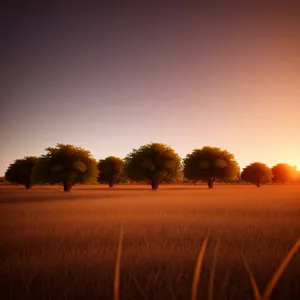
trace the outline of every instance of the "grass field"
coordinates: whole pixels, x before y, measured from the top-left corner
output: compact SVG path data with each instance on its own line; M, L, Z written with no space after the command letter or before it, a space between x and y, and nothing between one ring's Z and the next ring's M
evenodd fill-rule
M216 246L219 242L214 282L214 299L253 299L253 291L243 262L242 253L246 258L262 293L278 266L300 235L300 186L264 186L259 189L253 186L216 185L215 189L210 190L205 186L163 186L155 193L145 186L118 186L111 190L105 187L96 186L75 186L71 193L64 193L61 187L35 187L27 192L22 187L0 186L1 266L0 270L1 280L0 299L113 299L113 278L121 225L125 226L121 259L120 299L190 299L194 270L199 250L209 229L209 237L199 284L198 299L207 299L209 278ZM283 274L273 292L271 299L300 299L300 251L298 251Z

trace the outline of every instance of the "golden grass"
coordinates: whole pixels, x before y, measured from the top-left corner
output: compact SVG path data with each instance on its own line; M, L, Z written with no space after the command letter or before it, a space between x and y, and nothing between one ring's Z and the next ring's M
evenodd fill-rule
M114 283L114 300L119 300L120 288L120 276L121 262L122 246L124 230L122 225L120 230L120 234L118 246L116 262L115 268Z
M198 254L197 260L195 268L194 273L192 288L191 296L191 300L196 300L197 298L198 289L198 285L201 273L202 266L203 264L204 256L206 249L209 235L209 231L208 233L202 244L202 245Z
M275 272L268 284L262 297L261 294L257 285L255 279L251 270L248 263L247 262L245 257L243 257L244 259L244 263L250 279L255 299L256 300L269 300L274 289L284 271L300 247L300 239L297 240L297 241L290 250L281 263Z
M219 247L220 243L218 242L215 248L214 256L213 258L213 262L211 268L209 280L208 289L208 300L213 300L214 296L214 286L215 272L217 259Z
M270 297L274 288L282 275L287 266L297 251L300 247L300 239L298 239L298 240L291 249L287 255L283 260L274 274L272 278L268 284L265 291L263 296L263 300L268 300Z
M31 191L10 187L0 187L0 275L2 279L0 294L3 299L113 299L116 294L121 300L132 299L190 299L192 294L193 275L196 270L194 257L197 252L197 267L203 243L207 237L207 230L211 227L211 233L205 247L196 286L197 299L252 299L253 289L240 253L244 254L257 287L268 287L268 278L275 278L273 274L282 258L292 249L288 248L300 237L300 186L265 186L260 189L250 186L216 185L215 190L209 190L204 186L162 186L160 190L154 193L146 186L117 186L113 190L100 186L75 186L71 193L63 193L59 187L34 187ZM299 241L292 252L293 262L284 269L270 287L269 297L276 299L297 299L300 292L300 268ZM120 231L120 224L124 224L126 240Z
M254 276L248 263L244 255L243 257L244 263L248 274L249 276L253 291L254 297L255 300L261 300L261 294L255 280Z

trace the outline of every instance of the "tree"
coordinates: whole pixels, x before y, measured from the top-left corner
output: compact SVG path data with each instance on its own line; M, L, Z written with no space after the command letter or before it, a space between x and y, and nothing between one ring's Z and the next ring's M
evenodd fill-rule
M100 160L98 165L99 175L98 181L102 183L108 183L109 187L113 187L116 183L119 183L122 179L122 173L124 164L123 160L117 157L110 156L106 158L101 160Z
M176 181L182 179L181 166L181 160L177 153L173 149L168 146L164 144L158 143L151 143L140 147L139 149L134 149L125 159L125 164L124 169L125 173L131 180L136 181L143 181L152 186L152 190L157 190L160 184L163 183Z
M256 162L251 164L244 168L242 172L241 177L245 182L249 182L259 187L263 184L267 183L272 181L272 172L270 168L266 165L262 163Z
M274 182L278 182L285 183L293 181L295 181L297 176L297 172L296 167L293 167L287 164L282 164L284 163L275 165L272 169L273 177Z
M300 170L296 172L296 181L299 182L300 182Z
M0 179L0 183L5 183L6 181L4 176L1 176Z
M34 167L36 166L39 159L36 157L31 156L29 157L24 157L23 159L19 159L15 160L12 164L10 164L5 174L5 180L12 183L20 184L24 185L26 189L30 189L33 185L33 181L32 176Z
M56 148L46 148L47 154L42 156L35 169L34 176L39 182L46 183L57 183L63 185L64 191L68 192L77 183L87 183L96 182L98 177L97 161L91 156L90 152L82 148L67 144L57 144Z
M234 155L225 150L215 147L206 146L200 149L195 149L192 153L187 155L183 163L183 168L184 176L190 180L197 181L201 180L207 183L209 188L212 189L216 180L216 179L227 180L231 179L232 180L237 179L239 175L239 167L234 157Z

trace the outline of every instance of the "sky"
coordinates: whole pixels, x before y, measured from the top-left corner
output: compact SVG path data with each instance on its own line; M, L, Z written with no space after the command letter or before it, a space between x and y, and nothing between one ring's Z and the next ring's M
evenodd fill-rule
M33 155L38 156L45 153L44 148L61 143L68 143L88 149L97 160L110 155L124 157L133 149L150 142L160 142L171 145L182 158L194 149L209 145L226 149L234 154L241 168L257 160L270 166L283 161L300 168L300 8L288 2L240 5L228 4L210 5L166 4L160 2L120 5L101 2L97 5L75 4L67 6L57 5L45 6L38 1L35 5L28 3L12 6L5 11L6 34L2 57L0 98L1 103L0 116L1 123L0 136L0 175L4 175L6 169L15 159Z

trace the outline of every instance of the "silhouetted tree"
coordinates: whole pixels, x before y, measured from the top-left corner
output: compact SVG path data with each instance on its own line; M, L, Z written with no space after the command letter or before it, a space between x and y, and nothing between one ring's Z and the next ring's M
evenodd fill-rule
M139 149L134 149L125 159L125 164L124 169L125 173L131 180L136 181L143 181L150 184L153 190L157 190L161 183L177 181L182 179L181 166L181 160L177 153L173 149L168 146L164 144L158 143L152 143L140 147Z
M0 179L0 183L5 183L6 181L4 176L1 176Z
M206 146L200 149L195 149L192 153L187 155L183 162L183 168L184 176L190 180L197 181L201 180L207 183L209 188L213 188L216 179L227 180L231 179L232 180L237 179L239 175L239 167L234 157L234 155L225 150L215 147Z
M297 172L296 167L293 167L287 164L285 164L281 163L276 165L271 169L273 174L273 181L276 182L286 183L288 182L295 181L297 176Z
M35 167L39 159L40 158L34 157L24 157L26 158L16 160L11 164L9 166L5 174L5 180L12 183L20 184L24 185L26 189L30 189L33 185L32 175L34 167Z
M77 183L91 183L97 181L98 175L97 161L91 156L90 152L82 148L67 144L58 144L55 148L50 147L46 148L47 154L42 156L34 171L34 178L40 182L53 184L56 183L63 185L65 192L70 191L73 186Z
M245 182L249 182L259 187L263 184L267 183L272 181L272 172L270 168L266 165L262 163L256 162L251 164L244 168L242 172L241 177Z
M123 179L122 176L123 169L124 165L124 163L122 159L117 157L110 156L106 158L99 161L98 166L99 173L99 177L98 179L100 183L108 183L109 187L113 187L116 183L118 183Z
M296 181L299 182L300 182L300 170L296 172Z

